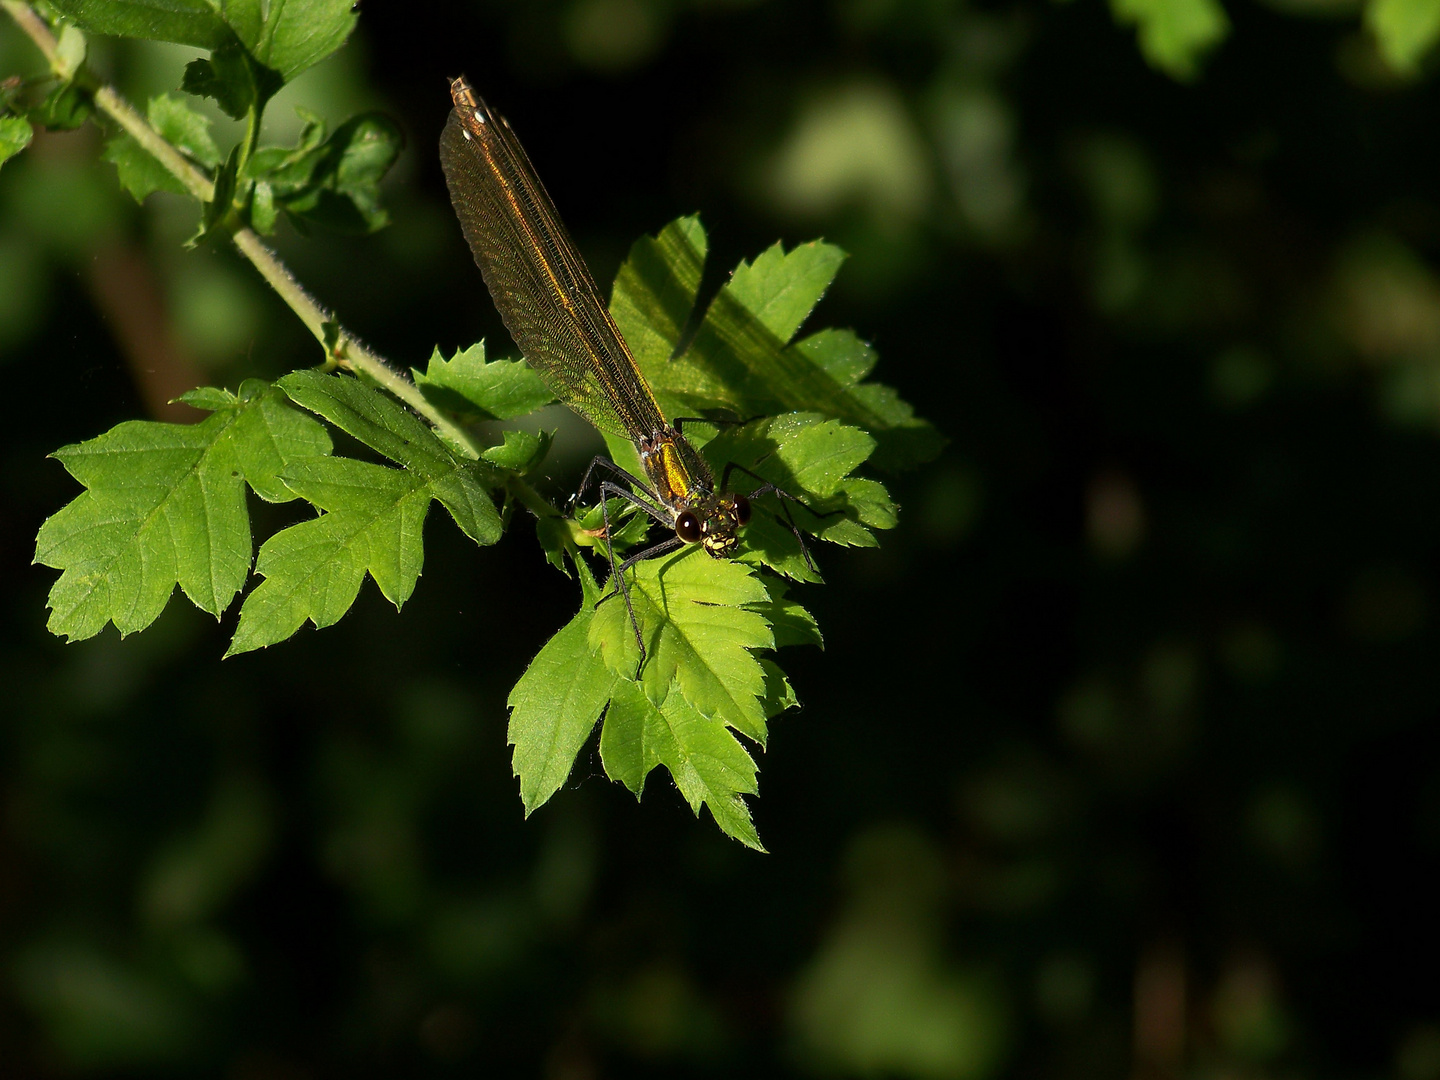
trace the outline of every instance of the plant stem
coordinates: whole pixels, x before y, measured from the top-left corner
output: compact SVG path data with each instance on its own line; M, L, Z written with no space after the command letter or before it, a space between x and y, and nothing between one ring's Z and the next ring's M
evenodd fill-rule
M331 315L305 290L288 269L251 228L241 228L232 233L234 243L327 351L331 360L341 365L363 373L428 420L449 439L473 457L479 457L479 448L469 434L432 405L412 382L338 326Z
M305 289L252 229L240 227L232 235L233 242L325 348L330 361L365 374L427 420L453 444L476 459L481 450L469 433L432 405L409 379L338 326L332 317ZM94 92L95 106L116 122L202 202L211 202L214 196L214 184L166 140L109 85L100 85ZM0 0L1 6L39 48L54 72L61 72L56 39L42 17L22 0Z

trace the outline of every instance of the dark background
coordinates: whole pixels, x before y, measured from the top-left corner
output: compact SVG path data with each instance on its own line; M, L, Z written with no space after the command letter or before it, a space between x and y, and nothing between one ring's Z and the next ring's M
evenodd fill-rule
M402 367L480 338L511 351L448 208L434 147L448 110L445 78L463 72L514 124L602 283L635 237L697 210L711 232L710 288L742 257L823 234L853 255L808 326L852 326L880 349L879 372L952 440L938 462L889 481L903 515L879 551L820 551L828 584L802 590L828 645L782 657L805 707L775 722L753 811L771 855L754 855L691 816L663 772L638 806L585 750L566 789L524 822L505 741L507 689L578 600L520 523L498 547L478 551L434 515L419 590L399 615L372 588L338 626L221 663L234 613L217 625L177 598L149 631L64 646L43 629L51 571L29 565L38 524L78 492L48 452L147 413L187 386L275 375L318 359L313 342L246 265L224 250L182 251L195 207L160 195L140 210L117 188L94 129L46 137L0 172L0 326L6 434L0 480L0 796L0 1071L7 1077L206 1075L240 1078L462 1075L1028 1077L1440 1077L1435 874L1440 845L1436 576L1440 558L1440 193L1436 82L1390 74L1349 6L1232 0L1232 32L1188 85L1150 68L1102 3L499 1L464 5L367 3L353 42L271 105L268 137L292 140L294 102L338 120L371 106L397 117L410 142L386 189L393 226L365 239L280 234L281 254L347 325ZM174 87L193 50L94 41L91 59L135 101ZM590 443L559 413L552 492L571 490ZM8 21L0 42L6 72L34 62ZM254 505L262 537L300 511Z

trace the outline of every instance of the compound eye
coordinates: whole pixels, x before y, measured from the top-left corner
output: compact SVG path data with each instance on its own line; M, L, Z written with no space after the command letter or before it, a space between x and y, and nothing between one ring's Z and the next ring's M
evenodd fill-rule
M751 508L749 500L743 495L737 494L733 496L734 504L734 512L737 523L742 526L748 523L751 517Z
M700 540L702 533L701 523L695 514L689 511L684 511L677 516L674 527L677 535L681 540L687 543L694 543Z

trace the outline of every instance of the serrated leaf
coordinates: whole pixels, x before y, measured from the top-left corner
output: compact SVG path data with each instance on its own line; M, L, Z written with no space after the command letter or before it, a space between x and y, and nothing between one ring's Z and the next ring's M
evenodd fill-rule
M298 190L308 184L316 161L313 152L324 142L328 128L323 118L304 106L296 106L294 112L303 121L296 145L291 147L269 146L259 148L252 154L247 167L247 175L253 177L265 177L278 192L288 194Z
M522 801L527 816L544 803L564 784L572 769L575 758L604 709L617 679L589 644L589 625L594 612L587 605L542 648L510 693L507 703L511 711L507 739L513 748L512 773L520 779Z
M716 411L740 419L789 411L815 411L868 431L879 443L875 461L888 469L908 468L936 455L945 441L887 386L859 381L873 364L873 353L849 331L824 331L792 344L788 341L830 281L843 253L825 244L802 245L786 254L778 245L739 269L710 305L690 344L679 357L671 358L693 308L706 246L704 231L696 218L681 218L655 236L637 240L617 278L610 308L667 415L700 415Z
M502 484L488 463L475 462L450 450L427 425L398 403L350 376L308 370L289 373L276 383L291 399L425 480L433 497L445 506L462 530L478 544L493 544L503 531L499 515L485 489Z
M101 155L102 159L116 165L119 184L139 202L155 191L165 191L182 195L186 193L184 184L127 133L122 131L107 140Z
M639 680L652 701L664 701L674 680L694 708L729 725L763 746L766 738L765 716L760 699L765 690L763 670L752 650L772 648L774 641L768 622L748 606L766 602L770 596L752 569L740 562L707 558L695 547L674 556L644 560L627 572L629 594L647 654ZM591 644L600 648L608 668L628 678L633 677L640 656L623 598L615 597L599 605L590 629Z
M1364 22L1372 33L1387 64L1396 72L1412 76L1418 73L1420 63L1440 38L1440 0L1370 0L1365 9Z
M844 520L836 511L853 520L865 520L858 506L851 507L850 497L864 495L863 503L870 523L882 528L886 519L873 504L885 488L876 481L855 484L851 472L869 458L876 443L866 432L812 413L792 413L722 430L705 448L706 457L723 473L734 465L730 486L742 489L744 477L759 476L800 502L787 502L798 525L815 535L832 540Z
M319 629L334 623L350 609L367 572L398 610L412 593L423 564L423 524L431 501L437 496L430 481L413 472L350 459L328 457L291 463L283 475L285 484L325 512L319 517L282 530L262 544L255 571L265 579L242 604L240 621L227 656L267 646L290 637L308 619Z
M1216 0L1111 0L1111 9L1116 22L1135 25L1141 53L1151 66L1180 81L1190 81L1197 75L1201 58L1228 34L1230 24L1223 8Z
M781 342L788 342L827 290L847 255L842 249L819 240L795 246L788 254L778 242L765 251L752 262L740 261L724 291Z
M868 343L861 340L853 330L826 328L794 343L794 347L826 372L842 386L853 387L872 372L879 356Z
M530 367L522 361L486 360L483 341L444 360L437 346L424 371L412 368L412 375L417 386L432 404L459 418L506 420L526 415L552 402L555 398Z
M17 116L0 117L0 165L23 150L32 142L34 132L31 124L25 117Z
M572 556L575 533L575 525L571 519L555 514L536 518L536 534L548 563L569 577L570 573L567 564L567 559Z
M194 604L217 616L238 592L250 564L251 540L244 500L245 482L268 500L292 498L278 479L278 471L295 458L327 453L331 444L322 426L291 407L279 393L259 381L248 381L237 397L199 424L185 425L140 421L124 423L94 440L63 448L54 455L88 490L45 522L38 534L35 561L64 571L50 593L50 631L75 641L95 635L110 621L124 634L144 628L160 614L177 583Z
M424 422L397 402L348 375L323 373L314 369L291 372L276 383L293 401L317 414L391 460L428 477L450 472L460 458L445 445Z
M642 237L634 243L616 278L610 308L639 364L647 370L668 362L692 315L708 249L708 239L697 215L675 219L653 237Z
M876 445L873 438L863 431L812 413L791 413L724 430L707 447L707 454L714 461L735 462L746 466L795 495L823 499L835 493L842 479L867 460Z
M192 109L181 100L165 93L151 98L147 107L147 121L161 136L194 161L208 168L216 167L221 161L221 154L209 132L210 119Z
M358 5L351 0L287 0L283 3L261 0L245 0L242 4L231 0L226 8L227 12L245 11L245 20L231 15L239 36L261 63L279 72L287 82L340 48L356 26Z
M677 683L670 686L657 706L638 684L622 679L616 684L604 722L600 741L601 757L608 776L625 784L638 797L643 789L644 779L656 765L664 765L696 815L706 805L723 833L758 851L764 851L743 796L758 792L756 763L724 723L707 717L697 710Z

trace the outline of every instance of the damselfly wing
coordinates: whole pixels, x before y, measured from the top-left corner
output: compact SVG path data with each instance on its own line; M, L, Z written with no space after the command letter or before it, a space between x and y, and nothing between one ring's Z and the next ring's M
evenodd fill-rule
M618 565L611 550L612 582L624 597L644 662L644 647L624 580L624 571L637 561L696 543L717 559L735 554L738 531L750 518L748 497L719 490L709 467L676 426L667 421L528 157L506 120L487 106L462 76L451 83L453 108L441 138L440 157L451 198L465 236L502 320L530 364L556 397L599 428L631 439L646 475L643 481L601 457L591 463L580 492L588 491L598 468L630 486L606 478L598 483L602 504L608 494L626 500L674 533Z

